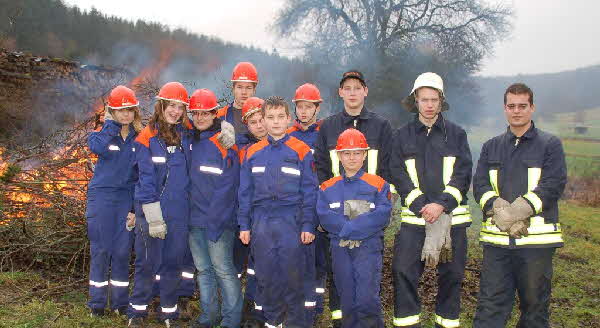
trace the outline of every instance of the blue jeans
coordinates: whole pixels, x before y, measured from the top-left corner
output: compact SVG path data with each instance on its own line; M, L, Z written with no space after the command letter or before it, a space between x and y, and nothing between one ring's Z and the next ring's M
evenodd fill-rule
M205 233L205 229L190 227L189 238L189 244L195 266L198 271L197 278L200 291L200 305L203 312L197 320L202 325L234 327L240 326L243 301L240 282L233 261L233 244L236 237L233 230L225 230L219 239L215 242L208 239ZM217 290L217 285L221 289L222 301L221 312L222 322L217 322L219 315L219 306Z

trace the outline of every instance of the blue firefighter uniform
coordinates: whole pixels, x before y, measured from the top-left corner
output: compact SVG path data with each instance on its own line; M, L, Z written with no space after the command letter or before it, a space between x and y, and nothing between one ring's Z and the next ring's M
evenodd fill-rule
M250 256L250 245L244 245L238 237L234 243L234 261L238 274L238 278L242 276L244 265L247 264L246 273L246 284L244 292L244 299L247 303L244 308L244 315L250 320L257 320L260 322L266 322L262 308L262 304L257 303L257 287L256 274L254 268L254 261L252 256ZM236 145L238 148L238 154L241 164L244 160L249 148L259 140L249 133L236 136ZM246 306L248 307L248 313L246 313ZM238 227L238 236L239 234L239 225Z
M198 284L201 288L200 305L203 310L198 322L208 326L214 326L218 325L219 308L217 286L219 287L222 301L221 312L222 321L220 326L233 327L239 327L242 305L241 284L233 263L232 243L227 247L222 247L217 251L212 252L207 245L208 241L215 243L220 240L238 241L237 206L237 192L239 184L239 170L240 166L236 145L228 150L223 148L217 139L219 130L215 127L202 132L194 130L188 144L184 144L190 163L189 169L190 181L190 228L194 230L189 240L198 271ZM229 256L225 257L213 258L228 250ZM218 118L213 126L222 122Z
M419 214L420 208L429 203L436 203L442 205L445 213L452 215L452 258L451 262L438 264L439 273L435 320L437 327L455 327L459 326L460 302L460 294L466 262L467 243L466 228L471 222L466 194L470 185L472 170L471 155L465 131L457 125L447 120L441 114L430 129L418 120L418 113L412 121L397 130L393 140L390 167L391 178L403 201L401 216L402 223L399 232L395 235L393 266L395 297L394 325L398 327L420 327L421 306L418 294L418 284L424 269L424 264L421 260L421 254L425 237L425 221Z
M152 288L155 277L159 282L159 289L161 309L161 318L166 319L174 319L178 317L177 303L178 299L177 291L188 246L188 238L189 204L188 189L189 181L186 157L181 144L168 146L157 134L157 130L147 126L136 139L136 160L139 171L139 179L135 189L136 225L135 252L136 252L134 287L130 298L129 317L147 317L148 305L153 295ZM159 202L167 229L166 239L162 239L150 237L147 222L141 205ZM177 131L182 135L182 139L186 138L187 132L181 125L176 125Z
M314 294L316 298L315 300L309 299L305 301L308 316L313 316L322 313L324 308L324 296L327 273L327 262L328 242L326 233L317 229L314 242L315 246L315 266L310 265L309 269L315 268L316 282L307 282L306 291L308 296ZM295 137L304 142L311 148L311 152L314 152L314 146L317 139L320 127L322 121L318 121L304 130L297 120L295 124L286 131L290 135Z
M362 167L367 173L379 175L389 182L388 166L391 142L393 132L389 121L380 115L364 107L358 116L352 116L343 110L325 119L320 126L318 136L314 146L315 165L320 183L339 175L343 170L335 149L339 135L348 128L355 128L364 134L371 149L367 151L367 159ZM339 307L339 299L334 282L330 278L328 284L329 307L331 311L331 320L342 320L343 314ZM331 275L330 260L328 258L328 275ZM393 184L391 186L392 192L395 192ZM330 249L327 243L325 248Z
M307 323L304 309L305 297L303 281L306 273L306 248L313 247L312 243L308 245L301 244L300 232L309 232L314 234L316 226L315 208L317 189L317 181L313 169L313 158L309 147L301 141L286 134L281 140L275 140L270 136L248 148L241 170L240 177L238 222L242 231L251 231L251 253L254 259L256 276L258 284L257 303L262 304L268 327L280 325L285 319L287 327L311 327L313 322Z
M549 327L549 305L551 293L552 267L552 258L556 248L564 246L558 214L558 201L562 194L567 180L565 157L561 142L557 137L537 129L532 121L532 127L518 139L509 129L504 133L489 140L483 145L473 182L473 190L476 201L480 204L485 218L480 235L480 240L484 250L478 306L474 321L474 327L504 327L511 313L516 290L519 296L521 315L517 327ZM530 203L534 213L530 220L527 236L517 239L511 237L491 223L486 214L498 196L511 203L518 197L522 197Z
M383 230L387 226L391 212L391 197L389 185L380 177L366 173L362 169L353 177L339 176L328 180L321 185L317 203L317 211L320 223L329 233L331 240L331 248L334 278L341 301L341 309L344 314L341 322L343 327L354 328L367 327L371 328L384 326L381 302L379 293L382 275ZM344 200L361 200L368 201L371 205L371 211L363 214L350 221L344 214ZM339 243L341 239L348 240L359 240L362 244L357 248L340 247Z
M121 311L127 307L129 290L129 263L134 234L126 230L126 219L129 212L133 212L133 192L137 174L135 166L135 151L134 140L136 136L135 130L130 127L129 133L124 141L120 134L121 125L113 120L106 120L100 132L92 132L88 139L88 145L91 151L98 156L98 161L95 167L94 174L88 186L86 215L87 221L88 237L90 241L90 266L89 289L90 298L88 304L91 309L104 309L107 302L108 290L110 289L111 309L117 309Z

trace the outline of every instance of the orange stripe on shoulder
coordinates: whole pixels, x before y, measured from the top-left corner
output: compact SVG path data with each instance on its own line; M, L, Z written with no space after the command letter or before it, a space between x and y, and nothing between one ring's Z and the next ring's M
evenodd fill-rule
M367 173L364 173L361 177L361 179L377 189L380 192L385 184L386 182L384 179L376 175L371 174Z
M157 132L156 130L150 128L150 126L146 126L138 135L135 140L140 143L146 146L147 147L149 147L149 143L151 138L155 136L156 136Z
M228 111L229 105L227 105L222 108L220 108L217 112L217 117L219 118L224 117L226 116Z
M323 191L334 185L343 178L340 176L336 176L322 183L320 187Z
M310 153L310 147L305 143L302 141L292 136L290 136L290 138L284 143L288 146L298 154L300 160L303 160L305 156L309 151Z
M268 140L266 138L256 143L249 147L246 153L245 158L246 159L250 159L255 153L264 148L269 144Z
M212 137L208 139L213 142L213 143L217 148L220 152L223 158L225 158L227 155L227 149L223 148L217 139L220 133L216 133L216 134L212 136Z
M289 134L293 132L298 131L298 128L296 126L292 126L290 127L286 130L287 135L288 134Z
M247 148L241 148L240 150L239 148L238 155L240 163L241 164L242 164L245 158L246 152L247 152Z

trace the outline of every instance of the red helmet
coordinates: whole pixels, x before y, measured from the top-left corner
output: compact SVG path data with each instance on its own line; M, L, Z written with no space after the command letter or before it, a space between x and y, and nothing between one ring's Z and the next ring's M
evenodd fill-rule
M170 101L174 101L182 103L187 106L189 104L189 100L187 91L181 83L177 82L170 82L166 83L160 90L157 99L160 99Z
M258 83L258 74L256 68L252 63L248 62L239 62L234 68L232 74L231 82L247 82Z
M207 89L197 89L192 95L189 102L189 106L188 111L211 111L217 109L218 105L216 96L211 90Z
M256 97L249 97L245 102L242 108L242 119L243 123L246 123L248 118L249 117L253 114L261 110L264 103L264 100L260 98Z
M322 101L319 89L315 85L308 83L302 85L296 89L295 95L292 101L295 103L298 101L306 101L316 103L320 103Z
M112 109L119 109L132 107L140 105L136 97L134 91L129 88L125 87L126 86L119 85L112 90L108 98L108 107Z
M336 151L355 150L368 150L369 148L367 141L363 133L353 128L349 128L341 133L338 138L336 147Z

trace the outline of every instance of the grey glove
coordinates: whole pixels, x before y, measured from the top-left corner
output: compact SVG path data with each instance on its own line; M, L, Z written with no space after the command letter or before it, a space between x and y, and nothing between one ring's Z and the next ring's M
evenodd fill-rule
M510 209L511 205L505 200L499 197L493 202L493 214L491 222L497 226L501 230L499 231L508 232L510 228L515 222L519 221L512 214Z
M349 245L348 247L349 249L358 248L360 246L361 242L362 241L356 240L351 240Z
M444 224L445 231L444 232L444 242L440 254L440 263L447 263L452 261L452 246L451 231L451 227L452 215L447 214L443 213L437 220L447 220L448 222Z
M114 119L111 114L110 111L110 110L107 106L104 113L104 120L105 122L109 120L114 120Z
M528 228L530 224L530 218L517 222L511 226L508 232L510 236L516 239L520 239L524 236L528 236Z
M349 240L340 240L338 245L341 247L348 247L351 241Z
M446 238L447 230L450 230L451 226L451 221L448 215L443 214L433 223L425 222L425 230L426 234L421 256L421 260L425 262L426 266L431 267L436 267L439 262L441 250L446 242Z
M217 139L221 146L227 149L231 148L235 143L235 131L233 125L224 120L221 123L221 131L218 136Z
M363 200L344 200L344 215L348 216L351 220L364 213L370 212L371 208L370 207L371 203L367 201Z
M534 214L531 206L527 200L526 200L522 197L518 197L510 206L510 210L512 214L515 218L516 220L521 221L528 219Z
M362 241L354 240L340 240L339 245L341 247L347 247L350 249L357 248L360 246L361 242Z
M149 226L149 236L156 238L165 239L167 232L167 228L162 215L162 211L160 206L160 202L155 202L153 203L143 204L142 208Z

